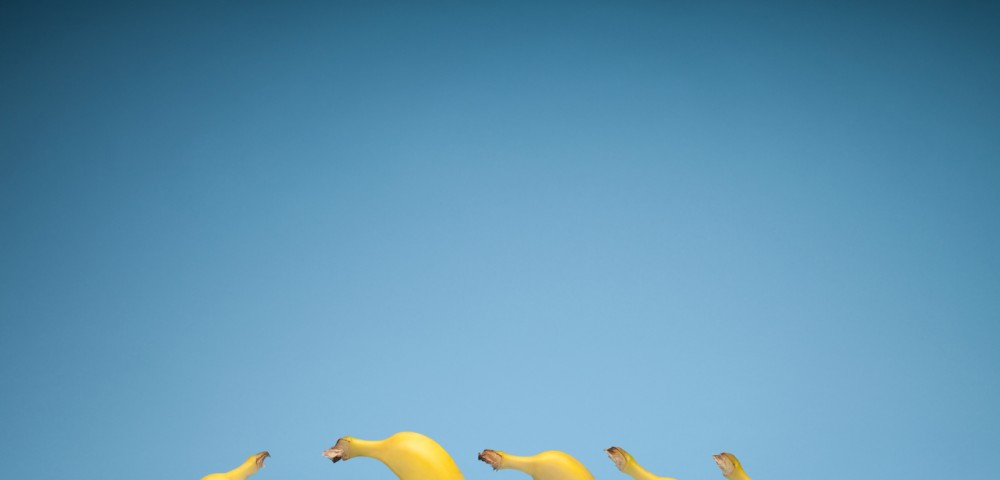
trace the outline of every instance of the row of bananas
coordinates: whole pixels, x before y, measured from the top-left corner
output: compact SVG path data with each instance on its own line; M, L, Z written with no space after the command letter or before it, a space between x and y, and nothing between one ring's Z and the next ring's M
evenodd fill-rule
M382 440L364 440L352 437L341 437L334 446L323 452L324 456L335 463L355 457L369 457L381 461L401 480L463 480L463 475L449 453L432 439L419 433L401 432ZM594 480L593 475L575 458L563 452L548 451L532 456L511 455L501 451L487 449L478 454L478 459L492 466L494 470L511 469L527 473L534 480ZM619 470L637 480L675 480L671 478L654 475L639 465L629 453L619 447L611 447L605 451ZM264 459L270 456L268 452L261 452L251 456L240 466L228 472L207 475L201 480L245 480L264 466ZM730 480L751 480L733 454L723 452L713 456L724 477Z

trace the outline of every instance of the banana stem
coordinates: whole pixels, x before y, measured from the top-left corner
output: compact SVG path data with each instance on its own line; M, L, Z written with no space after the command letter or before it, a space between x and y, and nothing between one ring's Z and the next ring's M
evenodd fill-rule
M348 439L348 448L345 453L344 460L354 457L367 457L374 458L378 460L383 460L380 455L383 450L380 446L384 443L384 440L365 440L352 437L344 437Z
M534 475L534 463L533 458L508 454L503 452L494 452L500 455L500 461L495 464L490 462L494 467L495 470L506 469L512 469L522 471L530 475Z
M659 476L653 474L640 465L629 453L619 447L606 448L606 452L618 468L619 470L637 480L677 480L672 478Z
M383 461L382 455L384 440L365 440L352 437L341 437L334 446L324 452L324 455L335 463L341 460L348 460L354 457L368 457Z
M484 450L477 458L491 465L495 470L506 469L518 470L529 475L535 480L594 480L593 476L581 462L564 452L554 451L547 451L531 456L523 456L511 455L501 451L489 450Z
M256 473L260 468L254 458L250 458L238 467L227 474L235 480L245 480L250 476Z
M729 480L751 480L751 478L747 475L739 461L732 453L723 452L713 456L716 462L723 474L723 476Z

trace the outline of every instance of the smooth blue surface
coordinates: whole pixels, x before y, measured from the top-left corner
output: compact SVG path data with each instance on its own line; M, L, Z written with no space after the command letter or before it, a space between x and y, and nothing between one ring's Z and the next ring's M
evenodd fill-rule
M906 2L882 6L638 1L565 3L291 5L269 2L177 6L9 4L0 7L0 359L4 478L192 479L233 467L256 450L274 454L255 479L392 479L391 472L370 459L332 465L319 454L343 435L378 439L398 430L423 431L451 451L468 479L528 479L518 472L493 472L474 458L483 447L524 454L557 448L578 456L600 480L622 478L601 449L620 444L652 471L686 480L721 478L709 454L734 451L755 479L984 478L1000 443L1000 36L997 7Z

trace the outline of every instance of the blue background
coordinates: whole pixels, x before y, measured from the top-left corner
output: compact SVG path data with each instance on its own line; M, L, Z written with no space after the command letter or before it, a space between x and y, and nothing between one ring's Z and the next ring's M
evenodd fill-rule
M601 449L621 445L652 471L686 480L721 478L709 454L734 451L755 479L970 478L983 475L1000 442L1000 32L997 6L938 2L787 4L629 1L625 2L369 3L198 2L187 5L5 3L0 12L0 319L0 368L5 478L190 478L232 468L256 450L272 451L263 479L392 479L391 472L369 459L331 465L319 453L344 435L378 439L400 430L423 431L449 449L468 479L526 479L520 472L493 472L474 458L485 447L524 455L557 448L579 457L599 479L623 478Z

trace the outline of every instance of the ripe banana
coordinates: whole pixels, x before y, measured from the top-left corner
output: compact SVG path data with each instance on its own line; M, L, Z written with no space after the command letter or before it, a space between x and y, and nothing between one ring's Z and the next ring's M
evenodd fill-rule
M264 460L271 455L265 451L252 455L238 467L226 473L216 473L205 476L200 480L245 480L260 469L264 467Z
M486 449L478 455L478 459L492 466L494 470L507 469L518 470L528 474L535 480L594 480L593 475L575 458L565 453L557 451L546 451L533 456L519 456L511 455L501 451Z
M323 455L335 463L340 460L347 460L354 457L370 457L380 461L402 480L463 480L463 476L458 467L448 452L432 439L421 434L412 432L400 432L382 440L364 440L352 437L341 437L334 446L324 451Z
M619 447L614 446L605 450L609 457L620 471L632 477L636 480L676 480L669 477L663 477L652 474L636 462L632 456L627 452Z
M721 470L725 478L732 480L751 480L744 470L740 463L734 455L730 453L723 452L713 456L717 464Z

